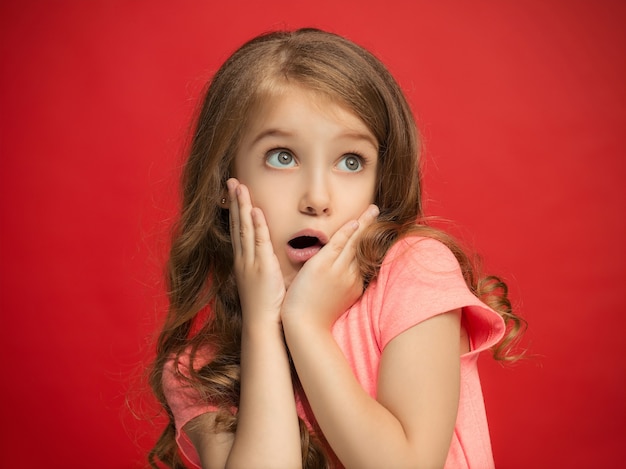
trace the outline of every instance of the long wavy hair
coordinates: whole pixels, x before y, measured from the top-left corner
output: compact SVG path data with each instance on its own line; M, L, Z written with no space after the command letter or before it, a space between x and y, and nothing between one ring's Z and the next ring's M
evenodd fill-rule
M399 86L383 64L365 49L338 35L312 29L301 29L293 32L273 32L256 37L237 50L215 74L206 92L196 123L188 157L182 176L182 209L173 237L167 271L169 311L157 343L157 355L150 374L151 387L169 416L169 423L148 457L153 468L159 460L173 468L184 467L176 449L174 420L163 393L162 372L167 360L191 351L192 361L200 347L210 344L213 354L211 361L199 369L190 366L189 376L180 375L213 405L220 409L216 423L218 431L235 431L238 417L230 410L238 407L241 330L241 310L232 267L233 258L228 225L228 212L219 206L241 134L253 110L277 88L294 84L327 96L349 109L364 122L379 142L379 160L375 201L381 211L378 221L367 229L360 242L357 255L365 283L375 279L386 252L398 238L413 233L438 239L450 248L460 263L466 282L473 293L502 315L509 328L505 339L493 349L495 358L505 359L524 322L512 312L505 284L496 277L483 277L477 274L470 259L449 235L428 225L421 204L420 142L412 112ZM301 420L300 425L304 468L328 468L331 462L324 450L323 435L311 433ZM198 314L208 307L210 315Z

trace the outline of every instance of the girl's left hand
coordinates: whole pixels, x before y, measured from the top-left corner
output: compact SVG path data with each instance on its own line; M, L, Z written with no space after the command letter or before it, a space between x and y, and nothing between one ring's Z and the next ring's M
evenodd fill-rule
M294 279L287 291L281 312L283 324L286 328L288 322L297 322L329 329L338 317L350 307L363 294L363 281L355 256L358 239L365 228L375 221L379 211L377 206L371 204L357 221L350 221L337 231L323 248L303 266Z

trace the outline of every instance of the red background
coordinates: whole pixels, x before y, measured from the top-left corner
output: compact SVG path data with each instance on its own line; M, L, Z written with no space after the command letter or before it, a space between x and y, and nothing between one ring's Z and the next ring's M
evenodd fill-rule
M311 25L338 32L368 47L386 62L407 92L425 136L427 211L456 221L452 229L481 253L487 267L508 279L516 305L531 325L524 342L532 358L509 369L483 358L483 378L496 461L499 468L617 467L626 437L625 386L625 256L626 4L619 1L393 1L377 2L322 0L303 2L270 0L265 2L69 1L2 1L0 8L0 266L0 338L4 355L2 367L0 453L3 467L139 468L156 429L145 420L136 420L124 404L127 396L144 415L151 409L141 386L142 363L150 356L152 335L165 305L161 277L165 237L176 205L176 182L191 111L203 83L234 48L253 35L270 29Z

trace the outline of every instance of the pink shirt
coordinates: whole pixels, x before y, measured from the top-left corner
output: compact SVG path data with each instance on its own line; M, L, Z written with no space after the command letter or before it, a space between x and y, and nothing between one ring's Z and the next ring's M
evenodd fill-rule
M361 385L370 396L376 398L378 371L382 352L387 344L401 333L415 325L438 314L461 308L463 312L463 323L470 337L471 351L462 355L460 399L456 424L445 469L489 469L494 467L486 415L477 366L478 354L495 344L502 338L505 324L499 315L484 304L469 291L463 279L459 265L451 251L441 243L430 238L408 237L397 242L388 252L376 280L371 283L361 298L334 323L332 333ZM185 424L198 415L215 410L209 403L201 401L196 394L174 376L174 360L166 364L163 380L165 393L175 420L178 445L183 453L195 467L200 467L198 455L182 429ZM312 429L309 414L298 399L298 413ZM183 374L190 363L184 356L179 365ZM205 363L194 363L198 368Z

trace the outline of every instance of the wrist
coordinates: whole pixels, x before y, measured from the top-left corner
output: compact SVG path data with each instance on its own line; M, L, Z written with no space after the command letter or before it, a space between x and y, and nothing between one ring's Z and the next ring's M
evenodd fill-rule
M246 304L242 304L242 321L243 327L271 327L281 324L280 307L274 308L260 308L253 305Z
M324 320L326 319L320 313L311 313L300 311L285 311L284 309L281 313L281 319L282 327L286 334L288 332L311 334L321 332L330 332L333 324Z
M283 326L279 318L278 320L270 319L257 319L254 321L248 321L244 320L242 326L242 338L261 338L267 340L277 336L282 338L283 332Z

